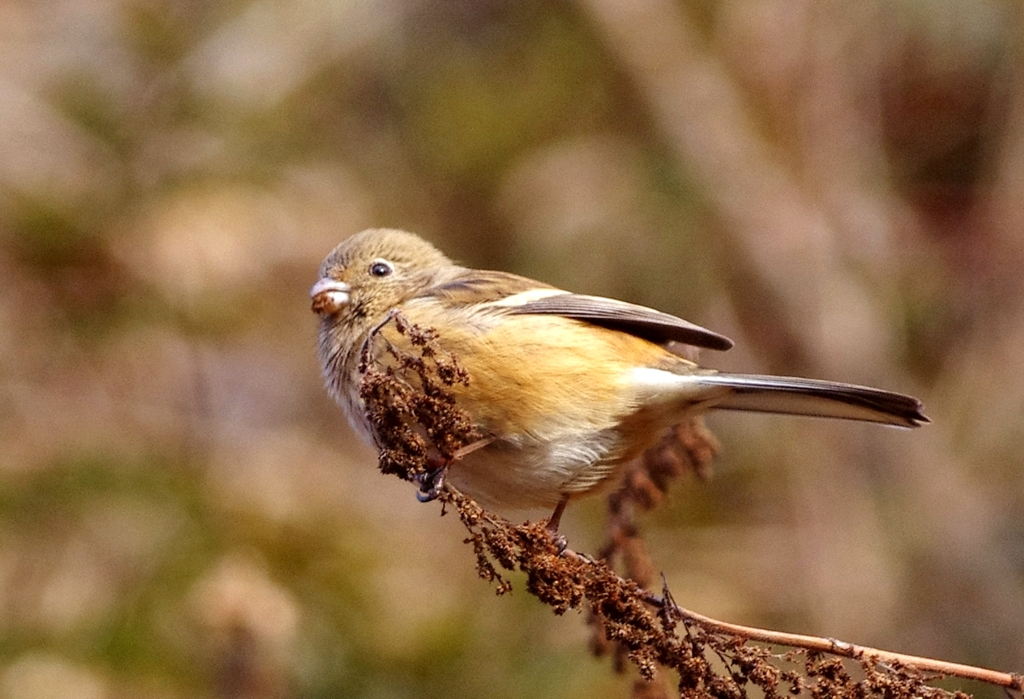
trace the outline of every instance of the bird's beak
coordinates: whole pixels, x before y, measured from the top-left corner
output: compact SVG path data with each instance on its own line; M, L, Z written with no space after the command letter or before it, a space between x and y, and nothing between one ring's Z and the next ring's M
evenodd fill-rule
M310 291L310 296L312 300L312 311L322 315L333 315L349 304L351 287L344 282L325 277L318 280L312 287Z

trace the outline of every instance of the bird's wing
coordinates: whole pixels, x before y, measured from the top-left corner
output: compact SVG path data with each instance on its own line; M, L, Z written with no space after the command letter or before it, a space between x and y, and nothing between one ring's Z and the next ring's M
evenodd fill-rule
M716 350L729 350L734 343L726 337L674 316L645 307L608 298L570 293L521 276L495 271L466 270L463 274L431 289L431 294L451 303L462 304L479 304L502 309L511 314L557 315L628 333L658 344L674 342Z
M511 312L519 314L555 314L591 323L595 325L625 332L661 344L673 341L704 348L719 350L729 350L734 343L726 337L672 315L641 306L608 298L568 293L563 293L528 301L513 308Z

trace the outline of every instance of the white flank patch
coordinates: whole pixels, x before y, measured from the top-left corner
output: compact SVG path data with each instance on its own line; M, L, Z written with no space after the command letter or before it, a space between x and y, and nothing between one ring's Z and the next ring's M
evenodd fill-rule
M659 397L672 400L684 399L689 398L696 402L707 398L706 387L702 387L699 378L693 375L678 374L660 369L645 367L638 367L629 371L627 380L637 393L651 397Z

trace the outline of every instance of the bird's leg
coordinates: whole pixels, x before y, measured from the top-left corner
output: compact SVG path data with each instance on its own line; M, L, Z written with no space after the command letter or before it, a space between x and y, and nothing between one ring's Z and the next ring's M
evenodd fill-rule
M453 455L450 462L454 462L463 458L469 454L489 445L496 439L493 437L484 437L458 449Z
M556 534L558 530L561 518L569 500L569 495L564 493L555 508L552 514L548 519L546 527L552 534Z
M558 532L558 529L562 515L569 501L569 494L562 494L561 498L556 506L554 511L547 521L546 528L550 533L559 557L564 552L567 547L567 541L566 537Z

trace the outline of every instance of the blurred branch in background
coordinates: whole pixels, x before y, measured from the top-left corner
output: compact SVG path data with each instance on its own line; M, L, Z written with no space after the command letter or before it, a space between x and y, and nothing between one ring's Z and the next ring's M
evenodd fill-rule
M723 369L784 370L880 385L921 395L935 424L907 435L732 415L713 424L724 445L713 480L678 484L661 508L640 519L655 560L686 605L719 618L821 634L991 667L1020 668L1024 657L1024 478L1024 338L1020 207L1024 143L1020 7L1007 0L800 3L733 0L655 3L362 0L356 2L15 0L0 7L0 695L42 697L73 684L82 696L622 696L627 686L580 650L587 629L526 601L495 601L466 564L460 529L378 474L319 386L306 294L320 259L341 237L374 224L420 230L471 265L509 269L576 290L626 298L688 317L740 340L733 353L701 359ZM564 523L573 542L597 541L604 512L583 507Z

